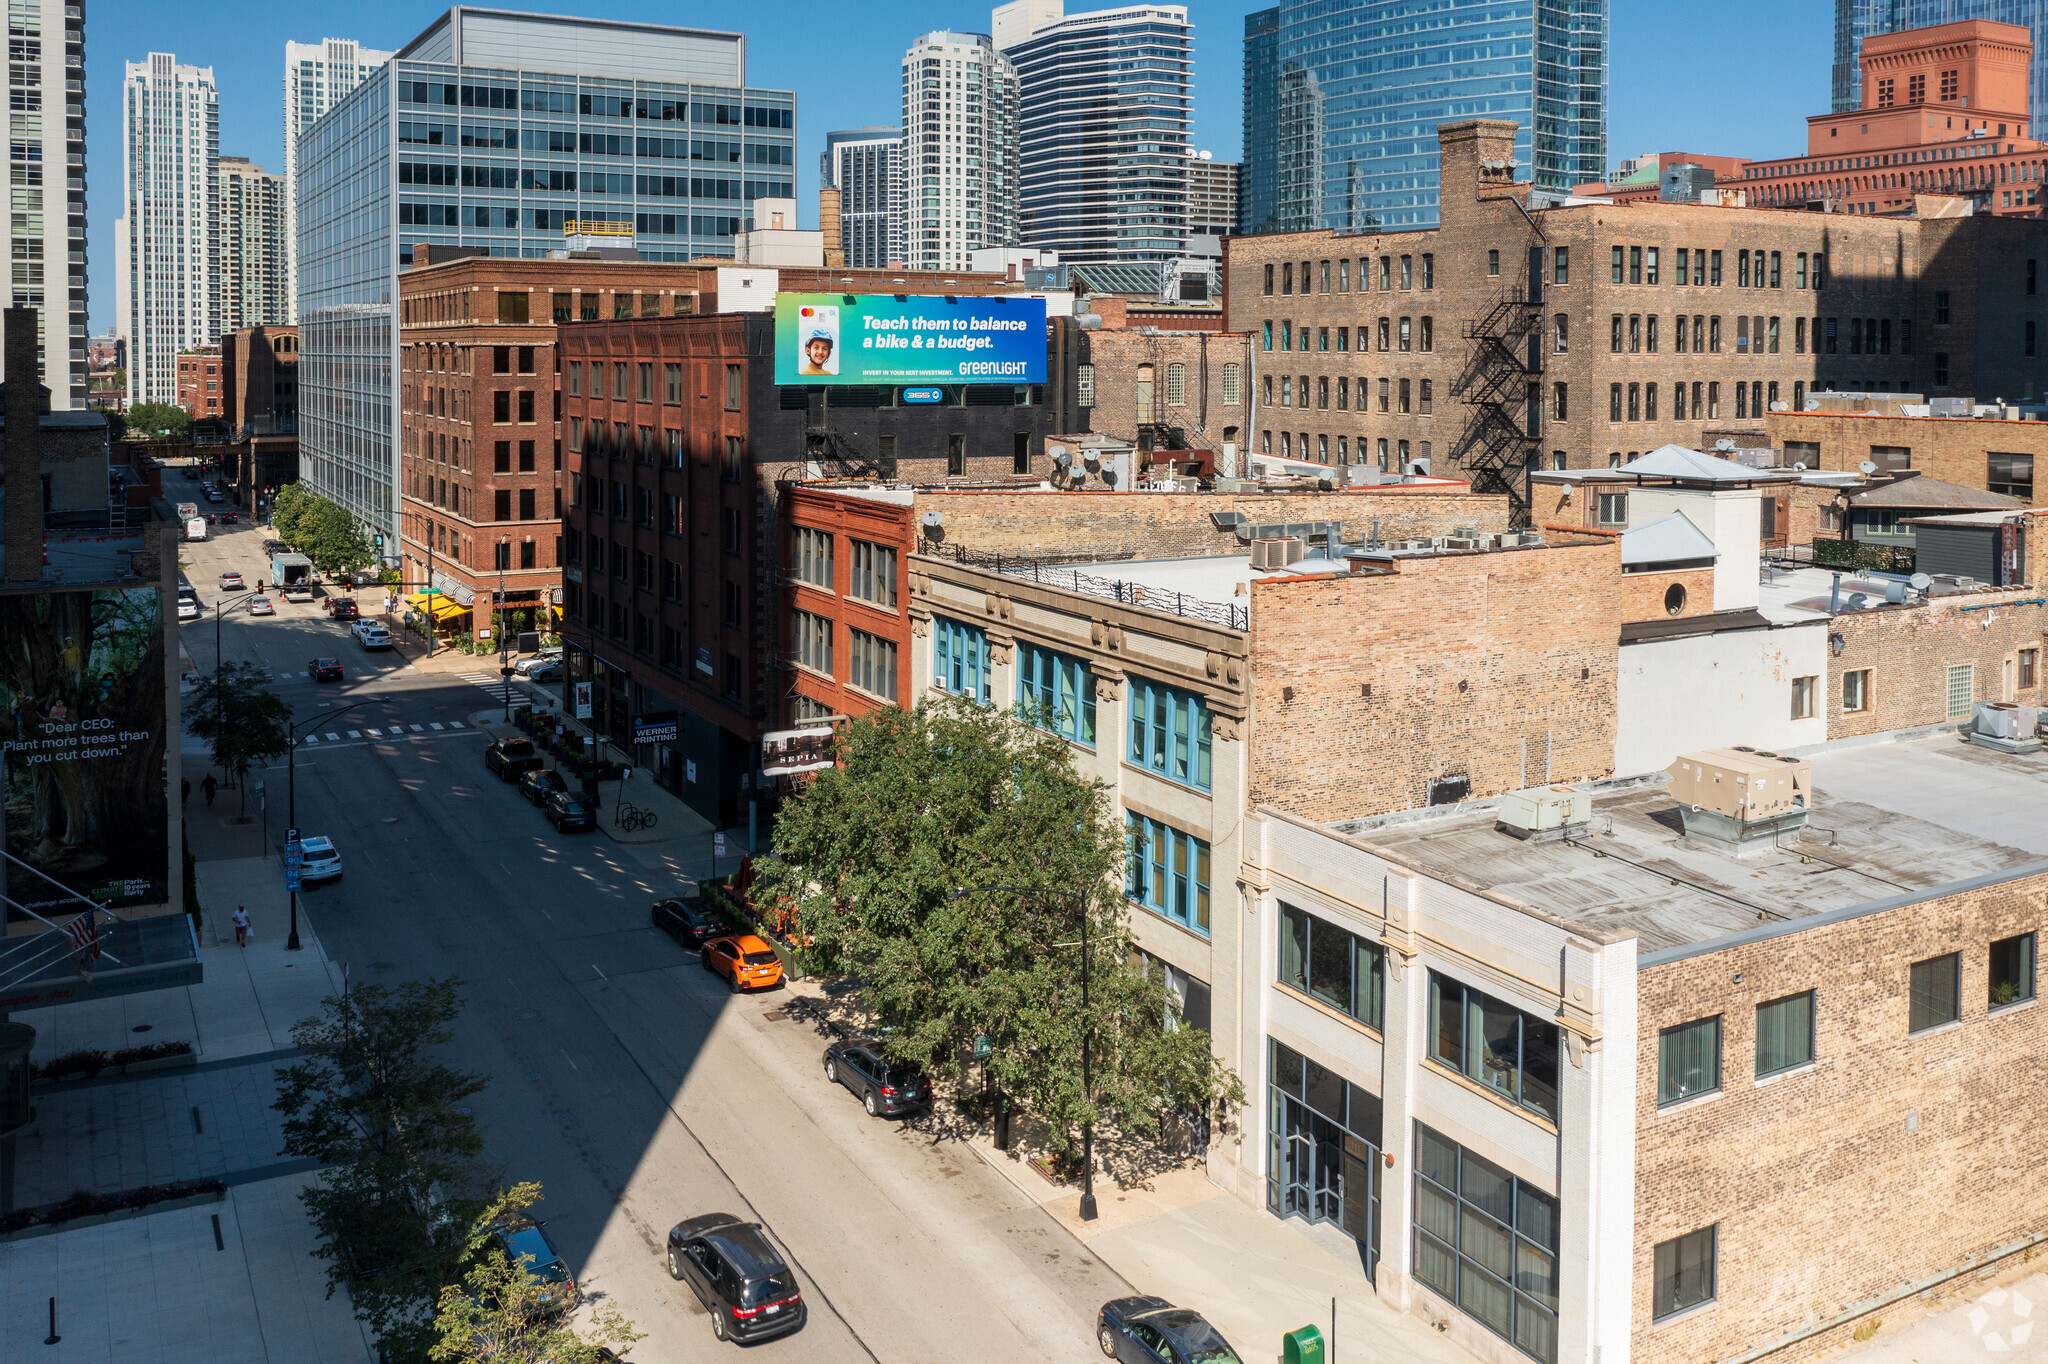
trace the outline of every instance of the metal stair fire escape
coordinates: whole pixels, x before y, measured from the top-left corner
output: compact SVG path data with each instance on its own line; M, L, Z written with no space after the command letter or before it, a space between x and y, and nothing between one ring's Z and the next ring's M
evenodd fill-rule
M1453 449L1452 464L1469 478L1473 491L1508 496L1512 524L1525 527L1532 519L1527 473L1538 461L1543 419L1543 248L1532 247L1523 281L1509 286L1486 312L1463 329L1471 350L1464 368L1451 385L1451 394L1465 403L1468 417Z

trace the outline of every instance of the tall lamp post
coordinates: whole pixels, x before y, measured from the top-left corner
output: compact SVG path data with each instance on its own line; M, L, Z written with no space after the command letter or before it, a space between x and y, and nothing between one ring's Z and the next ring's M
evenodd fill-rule
M294 839L297 831L295 800L295 759L299 738L299 725L295 724L289 728L288 759L288 826ZM287 945L288 950L302 950L298 926L297 889L289 890L290 927ZM330 721L342 714L369 703L366 699L310 718L303 722L308 725L324 721Z
M510 669L506 647L507 643L504 575L510 556L509 537L501 537L497 551L498 587L495 605L495 627L498 637L500 661L501 693L504 705L504 720L510 722Z
M1046 887L991 885L954 890L948 893L948 899L957 899L977 893L1009 893L1057 898L1075 904L1080 917L1081 984L1084 1025L1082 1037L1082 1074L1084 1101L1092 1101L1092 1017L1089 1010L1088 898L1080 892ZM1099 1212L1093 1188L1092 1123L1091 1118L1083 1123L1083 1190L1079 1207L1082 1220L1095 1220Z

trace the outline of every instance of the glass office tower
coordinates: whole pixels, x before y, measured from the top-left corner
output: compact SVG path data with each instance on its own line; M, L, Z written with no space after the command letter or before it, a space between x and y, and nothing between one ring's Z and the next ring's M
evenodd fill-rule
M2024 26L2032 32L2033 52L2029 84L2032 111L2048 108L2048 0L1837 0L1831 110L1839 113L1861 107L1860 50L1862 39L1870 35L1970 20L1984 20Z
M1474 117L1513 119L1523 128L1516 145L1517 166L1539 189L1557 190L1604 177L1606 153L1606 2L1597 0L1297 0L1276 7L1277 29L1270 51L1252 41L1254 15L1247 21L1245 152L1248 214L1253 187L1272 181L1270 217L1278 231L1318 226L1349 230L1427 227L1437 222L1437 126Z
M643 259L678 261L731 254L755 199L794 195L795 95L746 87L743 36L663 26L459 9L443 16L318 120L300 142L299 257L301 476L311 490L332 498L363 520L394 556L398 433L394 413L397 273L421 243L485 248L493 255L541 257L563 245L565 223L595 220L632 227Z
M1277 135L1278 45L1280 9L1271 8L1247 14L1244 23L1242 138L1244 151L1240 184L1239 229L1243 234L1284 230L1276 218L1278 170L1274 154L1253 155L1253 148L1273 149Z

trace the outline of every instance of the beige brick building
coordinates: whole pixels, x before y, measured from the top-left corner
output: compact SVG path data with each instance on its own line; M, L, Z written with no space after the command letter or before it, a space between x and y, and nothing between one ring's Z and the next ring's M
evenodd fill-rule
M1886 470L1911 469L1954 484L2016 496L2034 507L2048 506L2048 422L1954 417L1865 416L1858 413L1770 412L1766 419L1768 439L1786 464L1803 463L1813 469L1855 472L1866 461Z
M1922 216L1870 217L1681 204L1554 201L1513 180L1511 123L1479 120L1441 126L1442 227L1430 231L1384 234L1294 233L1227 239L1224 272L1226 328L1253 336L1253 447L1333 463L1360 462L1470 474L1479 490L1510 493L1527 516L1525 469L1601 467L1672 442L1704 448L1710 435L1762 446L1772 404L1799 410L1810 392L1831 389L1897 389L1935 394L2038 392L2041 363L2030 355L2047 319L2032 263L2048 256L2048 225L2037 220Z

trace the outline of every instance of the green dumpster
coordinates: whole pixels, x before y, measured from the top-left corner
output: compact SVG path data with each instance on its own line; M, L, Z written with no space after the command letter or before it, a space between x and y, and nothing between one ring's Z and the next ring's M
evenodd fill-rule
M1325 1359L1324 1337L1318 1326L1308 1325L1293 1330L1283 1335L1283 1350L1280 1364L1322 1364Z

